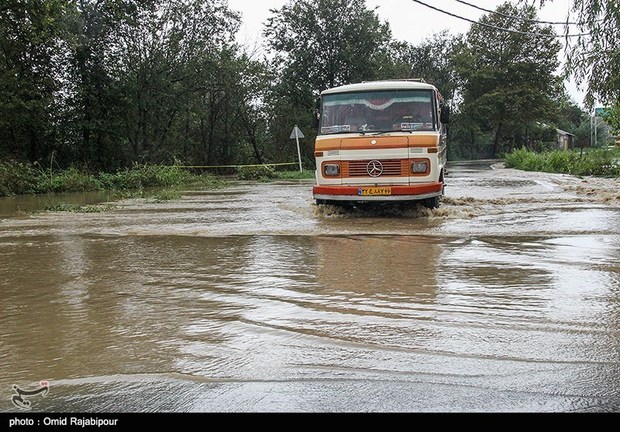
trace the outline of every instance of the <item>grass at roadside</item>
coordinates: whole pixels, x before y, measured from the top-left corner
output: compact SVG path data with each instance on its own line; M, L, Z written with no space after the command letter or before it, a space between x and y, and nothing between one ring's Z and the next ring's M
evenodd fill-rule
M581 155L579 150L565 151L560 150L541 153L538 153L523 149L516 150L506 156L506 166L510 168L515 168L527 171L535 171L570 174L574 175L585 176L620 177L620 148L589 149Z
M43 169L37 165L14 162L0 162L0 196L7 196L27 194L38 194L68 192L83 192L108 190L120 193L128 193L136 190L142 197L144 189L153 189L162 188L166 190L152 193L156 200L165 200L174 199L178 194L175 189L184 186L192 185L210 187L216 187L222 185L222 181L211 175L207 174L197 175L176 166L148 165L136 164L131 168L111 173L103 173L93 174L74 168L57 171Z
M237 178L240 180L252 180L267 181L275 178L277 174L274 166L270 165L259 165L255 166L242 166L238 167L237 172Z
M310 179L315 178L315 170L304 170L303 172L295 171L276 171L275 167L271 165L263 165L259 166L242 166L237 169L237 178L240 180L256 180L260 181L283 180L289 180Z
M40 165L9 161L0 163L0 196L9 196L29 194L64 193L98 191L112 191L114 196L121 198L152 198L159 202L180 198L179 189L186 186L217 187L226 184L223 180L210 174L195 174L188 170L175 166L136 164L130 168L111 173L91 173L75 168L60 170L43 169ZM314 170L294 171L276 171L272 165L251 167L240 167L236 176L242 180L254 180L261 181L312 179L316 176Z
M311 179L315 179L315 170L304 170L303 172L297 171L283 171L277 173L277 178L284 180L294 180Z

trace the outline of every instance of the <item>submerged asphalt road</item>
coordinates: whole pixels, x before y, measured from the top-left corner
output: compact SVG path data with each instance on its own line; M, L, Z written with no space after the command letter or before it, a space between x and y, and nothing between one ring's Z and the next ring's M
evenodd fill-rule
M426 412L595 412L620 410L620 193L618 181L521 172L486 163L452 164L445 199L441 209L401 208L343 210L328 206L316 207L311 198L312 182L236 183L224 189L187 191L180 200L165 203L125 201L102 213L27 213L15 211L37 205L30 198L0 200L0 364L0 411L20 411L11 402L13 384L33 391L43 379L50 383L47 397L30 396L32 411L95 412Z

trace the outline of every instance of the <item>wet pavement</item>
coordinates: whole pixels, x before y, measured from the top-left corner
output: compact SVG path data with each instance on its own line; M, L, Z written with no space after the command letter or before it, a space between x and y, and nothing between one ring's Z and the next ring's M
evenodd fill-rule
M0 365L0 411L20 411L11 401L13 384L34 391L43 379L49 383L48 395L30 397L32 411L93 412L572 412L620 412L620 192L617 181L514 171L490 162L451 164L444 203L439 209L405 208L343 209L312 204L312 181L236 183L218 190L187 190L179 200L161 203L129 199L97 213L31 212L48 199L67 201L68 197L0 199ZM73 197L90 203L102 197Z

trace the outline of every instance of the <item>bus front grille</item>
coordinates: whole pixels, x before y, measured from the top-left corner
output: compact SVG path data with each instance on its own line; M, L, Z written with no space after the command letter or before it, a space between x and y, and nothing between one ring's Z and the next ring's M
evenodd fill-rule
M342 171L343 177L390 177L407 175L408 171L408 165L407 160L394 159L392 160L367 160L347 161L343 162ZM375 174L379 172L375 167L381 167L382 171L379 175L370 175L369 170ZM371 162L378 162L373 165ZM373 172L373 167L375 168Z

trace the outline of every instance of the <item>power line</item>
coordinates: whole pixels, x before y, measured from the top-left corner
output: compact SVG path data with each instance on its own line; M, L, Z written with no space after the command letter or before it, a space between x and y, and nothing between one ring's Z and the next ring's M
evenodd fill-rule
M549 34L539 33L525 32L521 31L497 26L469 19L435 7L418 0L411 0L414 2L422 5L426 7L447 15L463 20L470 22L470 23L497 30L507 32L525 35L532 36L551 38L566 38L588 36L588 33L578 34L569 34L563 35Z
M561 25L577 25L577 22L572 22L568 21L564 22L550 21L546 21L530 19L506 14L500 12L487 9L481 7L463 0L453 0L455 1L485 12L494 14L502 16L507 18L536 23L542 24Z

